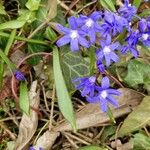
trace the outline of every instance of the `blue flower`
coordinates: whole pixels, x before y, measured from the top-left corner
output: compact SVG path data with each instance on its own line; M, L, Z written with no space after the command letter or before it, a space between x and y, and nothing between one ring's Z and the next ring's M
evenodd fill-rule
M94 96L95 89L96 85L96 77L94 76L90 76L92 77L87 77L79 78L74 80L74 83L77 82L76 89L80 90L81 92L81 94L83 97L89 95L90 97Z
M121 49L122 54L128 54L126 53L131 52L132 56L137 57L138 57L139 53L136 46L128 45L130 44L126 44L122 46Z
M106 112L108 109L108 103L110 103L116 107L120 106L119 105L117 101L111 96L113 95L117 95L118 97L121 93L118 91L114 89L110 88L109 89L110 85L108 77L104 77L103 79L102 77L101 86L102 87L97 87L97 91L98 91L97 95L94 97L88 97L87 100L88 102L93 103L100 103L100 107L103 112Z
M95 43L96 39L96 33L100 32L99 31L100 25L98 21L102 18L102 13L98 11L93 12L91 15L88 16L82 15L81 14L77 20L78 25L81 26L81 29L86 32L90 39L90 41L92 44Z
M136 31L132 30L131 30L128 36L125 40L127 43L120 48L122 53L122 54L126 54L127 52L131 52L131 54L135 57L136 57L140 54L139 53L137 50L137 44L140 36L139 31L135 30Z
M78 24L77 26L76 18L72 16L68 19L70 27L70 28L63 27L62 25L58 25L57 28L57 29L63 33L64 33L64 36L62 37L56 42L57 46L61 47L62 46L67 44L70 43L71 49L73 51L78 51L79 49L79 45L81 45L86 48L88 48L90 45L88 41L87 41L85 37L86 35L86 33L78 29Z
M104 21L101 25L101 36L105 37L107 34L112 34L114 36L118 33L124 32L123 31L124 27L128 28L127 29L129 28L129 24L127 20L126 19L122 17L117 15L118 14L112 13L114 12L105 11L104 16Z
M97 60L96 64L97 66L98 71L102 73L105 71L105 66L102 62L101 60Z
M36 150L33 146L28 149L30 150ZM43 150L43 148L39 147L39 150Z
M111 59L113 62L117 62L119 61L119 57L114 53L114 49L115 51L118 47L119 48L120 45L119 42L111 43L111 39L110 35L107 35L106 40L101 40L101 49L100 47L99 51L97 51L96 55L98 60L103 61L104 58L106 62L106 66L109 66L111 63Z
M135 16L137 11L136 7L131 5L129 2L129 0L124 0L124 5L118 9L118 11L121 16L125 18L130 22L132 20L133 16Z
M24 75L21 71L15 70L14 73L15 78L20 81L22 81L26 80L25 76Z
M140 38L138 39L144 44L142 45L146 46L150 47L150 28L149 24L150 26L150 21L147 21L146 19L142 19L140 20L138 25L139 25Z

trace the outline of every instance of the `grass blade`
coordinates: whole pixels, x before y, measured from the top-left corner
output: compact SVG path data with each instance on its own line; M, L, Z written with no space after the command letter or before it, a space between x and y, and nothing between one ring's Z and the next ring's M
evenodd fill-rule
M60 110L64 116L70 123L74 131L76 131L76 126L74 113L73 108L71 101L71 99L66 86L64 78L62 72L60 64L59 55L58 49L55 46L53 49L53 60L54 76L55 82L57 95L58 99L58 102Z

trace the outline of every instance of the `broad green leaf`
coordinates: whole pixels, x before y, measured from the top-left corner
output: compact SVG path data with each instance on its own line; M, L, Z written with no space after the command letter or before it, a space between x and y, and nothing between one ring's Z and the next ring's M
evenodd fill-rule
M56 89L58 100L59 107L61 111L64 116L70 123L74 131L76 131L76 126L75 117L72 104L70 96L67 89L65 81L63 76L62 71L60 64L59 55L58 49L55 46L53 49L53 63L54 73L54 77L56 88Z
M21 28L25 23L24 19L23 21L16 20L12 20L1 24L0 25L0 30L7 29L7 28L14 29Z
M143 0L134 0L133 3L134 7L135 5L137 9L140 5L142 1Z
M32 15L33 17L33 13L29 11L25 11L25 13L20 16L15 20L13 20L6 22L0 24L0 30L7 29L7 28L14 29L21 28L23 25L24 27L24 25L28 20L29 22Z
M100 3L105 9L110 10L114 12L116 12L116 10L114 4L112 0L99 0Z
M125 80L125 82L129 85L134 87L135 86L139 84L150 84L150 65L143 62L144 61L138 60L131 60L128 65L128 73L124 80Z
M134 142L134 146L133 150L150 150L150 138L143 134L139 133L138 133L134 135L133 142Z
M108 150L108 149L97 146L85 146L78 149L79 150Z
M47 0L42 0L38 9L36 13L36 20L33 22L32 26L34 30L47 19L48 8L47 7Z
M132 111L134 112L131 112L125 120L123 124L118 133L118 136L128 135L127 134L137 130L141 128L145 125L150 122L150 96L146 96L148 97L145 97L139 106L137 106L137 108Z
M41 0L28 0L27 4L26 2L26 7L31 11L33 11L38 10Z
M30 105L30 104L29 100L30 102L29 98L27 84L27 82L21 82L20 87L20 92L19 101L19 105L21 110L28 115L29 115Z
M0 14L2 15L6 15L7 14L5 10L5 8L0 1Z
M72 51L65 52L63 50L62 55L62 59L61 57L62 64L61 62L62 66L63 72L66 83L69 90L70 91L74 91L75 89L74 85L72 81L73 80L79 77L84 77L89 75L90 74L89 63L83 59L83 56L82 58L80 52L70 52ZM67 47L64 48L66 48L65 50L67 51Z

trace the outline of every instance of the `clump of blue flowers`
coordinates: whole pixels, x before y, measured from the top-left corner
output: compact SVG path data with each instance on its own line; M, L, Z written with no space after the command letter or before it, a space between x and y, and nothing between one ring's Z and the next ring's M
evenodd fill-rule
M56 43L59 47L70 43L70 49L74 52L79 51L82 47L87 49L91 46L98 47L95 51L97 72L96 75L92 75L92 76L75 79L74 81L76 89L80 90L83 97L86 97L86 100L91 103L99 103L102 111L105 112L108 110L108 103L112 104L113 106L117 107L119 106L118 102L114 99L113 95L119 96L121 93L117 90L110 87L110 79L106 76L105 71L112 63L117 63L120 56L129 53L135 58L139 56L139 52L137 46L139 43L144 45L150 47L150 16L146 19L141 18L136 15L137 11L136 7L131 5L128 0L124 0L123 4L116 12L112 12L108 10L103 11L96 11L88 16L82 15L75 17L71 16L68 20L69 28L63 27L61 24L57 25L58 31L62 32L63 35ZM121 43L117 40L118 35L124 33L122 32L126 33L126 36ZM132 23L134 18L139 19L138 23L138 27L139 28L135 29ZM101 85L99 81L97 74L101 75Z

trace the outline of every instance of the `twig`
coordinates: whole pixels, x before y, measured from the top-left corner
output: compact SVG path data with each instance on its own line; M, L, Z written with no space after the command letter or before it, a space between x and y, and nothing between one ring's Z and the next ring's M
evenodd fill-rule
M52 127L52 123L53 117L54 108L55 94L55 84L53 84L53 90L51 104L51 110L49 124L49 129L50 131Z
M2 128L9 134L11 139L14 140L16 140L16 138L15 134L14 134L2 123L0 123L1 128Z

